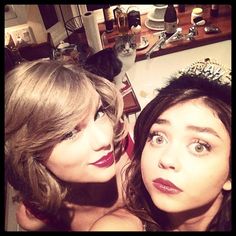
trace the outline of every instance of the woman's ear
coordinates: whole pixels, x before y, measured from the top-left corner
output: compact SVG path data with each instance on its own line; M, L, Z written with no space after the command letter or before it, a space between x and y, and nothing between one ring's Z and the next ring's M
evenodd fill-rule
M223 186L223 189L226 191L230 191L232 188L232 183L231 179L228 179Z

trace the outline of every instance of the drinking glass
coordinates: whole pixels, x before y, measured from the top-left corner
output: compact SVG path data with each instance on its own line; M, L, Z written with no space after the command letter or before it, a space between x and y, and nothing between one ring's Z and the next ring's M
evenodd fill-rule
M123 12L120 12L117 16L117 22L118 30L121 35L125 35L128 34L129 29L128 22L128 18L127 13Z

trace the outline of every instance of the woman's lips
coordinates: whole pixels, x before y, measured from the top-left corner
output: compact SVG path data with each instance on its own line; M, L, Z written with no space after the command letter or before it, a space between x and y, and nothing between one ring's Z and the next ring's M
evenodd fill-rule
M167 180L160 178L156 178L158 179L153 180L153 183L154 187L163 193L170 194L177 194L183 191L171 182Z
M109 153L98 160L96 162L90 163L90 165L94 165L101 168L105 168L109 167L114 164L115 159L112 151L110 152Z

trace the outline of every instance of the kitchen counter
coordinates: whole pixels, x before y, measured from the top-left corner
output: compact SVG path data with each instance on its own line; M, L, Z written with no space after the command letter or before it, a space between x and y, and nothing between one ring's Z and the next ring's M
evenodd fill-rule
M167 82L171 75L175 73L179 70L185 68L194 62L207 58L213 59L224 66L228 68L232 68L231 61L231 40L225 40L220 42L210 44L174 53L164 55L160 57L155 57L149 60L142 60L134 64L126 73L129 80L135 93L142 110L154 97L158 92L156 89L159 89L166 85Z
M151 56L151 58L167 54L184 50L201 46L226 40L231 38L231 33L232 29L231 22L231 5L219 5L219 17L210 17L210 5L200 5L203 9L203 17L206 21L206 24L203 26L198 26L198 34L194 40L182 40L174 42L168 44L162 49L158 51L154 51ZM142 28L141 35L147 38L149 42L149 46L142 50L137 50L136 57L136 62L142 60L146 59L145 54L157 40L157 37L152 34L160 31L149 30L145 25L145 21L147 18L147 14L143 14L145 15L141 15L141 24ZM181 27L183 34L187 34L191 25L190 21L192 9L196 6L194 5L186 5L185 12L181 13L177 12L177 16L179 20L178 27ZM114 26L114 32L106 34L109 44L107 47L111 47L115 44L115 39L119 34L116 26ZM204 31L204 27L208 25L214 25L220 28L220 32L215 34L206 34ZM101 34L105 31L105 27L104 23L100 23L99 27Z
M131 123L135 121L139 113L154 97L159 92L155 89L159 89L165 85L169 77L178 70L184 68L194 62L208 57L216 60L231 69L231 33L232 29L231 16L231 5L220 5L219 17L210 17L210 5L202 5L203 11L203 18L207 23L203 26L198 26L198 34L194 40L183 40L170 43L158 51L153 52L150 59L146 59L146 53L157 40L157 37L152 34L160 31L149 30L145 25L145 21L147 18L147 14L141 15L141 21L142 29L141 34L148 39L149 43L148 47L142 50L137 50L135 62L132 66L126 73L132 87L134 94L137 99L132 99L132 104L136 104L135 116L129 115ZM191 25L190 21L192 9L197 5L186 5L185 12L181 13L176 12L179 20L178 27L182 27L182 34L188 34ZM115 39L119 34L115 25L113 33L106 33L108 44L106 47L114 47ZM209 25L214 25L220 28L220 32L215 34L206 34L204 31L204 27ZM105 30L105 26L102 22L99 26L101 35Z

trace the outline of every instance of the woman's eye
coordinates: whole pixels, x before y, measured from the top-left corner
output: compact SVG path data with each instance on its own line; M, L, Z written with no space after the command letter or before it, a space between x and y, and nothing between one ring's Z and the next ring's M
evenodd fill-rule
M71 140L75 138L78 132L79 131L75 129L72 131L67 133L63 136L62 140L69 140L67 139Z
M104 116L105 114L104 108L102 107L100 107L97 111L94 117L94 120L96 120Z
M159 145L168 143L168 141L164 134L162 134L158 132L153 132L155 133L151 133L150 132L149 137L151 144L155 145Z
M201 155L208 153L211 149L211 147L208 143L198 140L196 141L189 146L192 153L193 152L194 154Z

